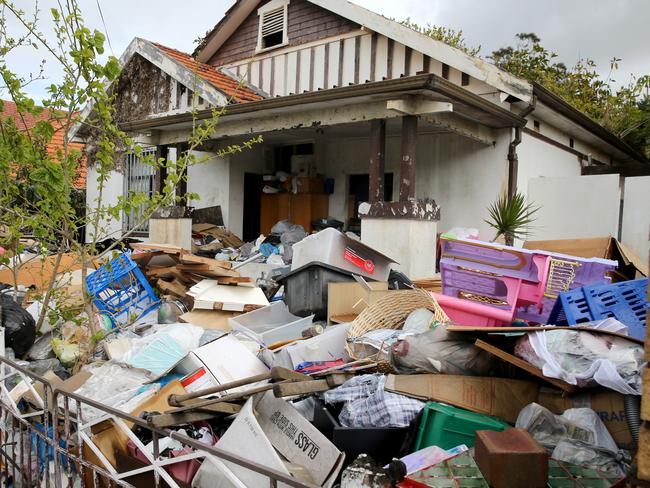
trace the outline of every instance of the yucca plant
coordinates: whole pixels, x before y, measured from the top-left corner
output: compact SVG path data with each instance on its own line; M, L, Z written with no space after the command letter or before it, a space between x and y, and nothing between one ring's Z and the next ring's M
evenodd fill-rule
M494 228L497 232L493 240L497 240L500 236L504 236L506 244L512 246L514 243L514 239L524 239L530 235L530 231L529 226L535 221L534 214L541 208L532 202L527 203L524 194L517 193L510 199L503 193L488 209L491 218L484 220L487 224Z

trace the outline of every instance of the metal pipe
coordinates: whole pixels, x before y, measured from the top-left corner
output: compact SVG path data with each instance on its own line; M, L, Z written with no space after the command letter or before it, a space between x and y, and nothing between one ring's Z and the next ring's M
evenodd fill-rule
M511 200L517 192L518 164L517 146L521 143L521 127L514 127L514 139L510 142L507 156L508 164L508 200Z

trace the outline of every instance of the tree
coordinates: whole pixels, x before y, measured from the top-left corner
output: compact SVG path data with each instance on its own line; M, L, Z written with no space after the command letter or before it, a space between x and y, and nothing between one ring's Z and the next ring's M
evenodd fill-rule
M54 257L54 266L47 279L48 285L39 297L43 304L37 329L49 314L52 324L59 319L74 320L88 328L95 339L100 337L85 279L92 262L109 255L127 234L117 237L115 244L98 253L96 244L101 235L102 222L109 222L136 207L142 210L142 221L147 220L157 208L179 202L174 190L181 179L187 179L187 167L208 161L209 155L198 159L193 151L213 136L224 109L213 109L212 117L201 122L197 118L198 93L195 88L192 104L193 123L186 150L174 160L144 156L142 148L122 131L114 119L116 94L109 87L120 75L119 61L112 56L101 62L105 37L102 32L87 28L76 0L61 3L50 11L54 26L52 32L45 34L38 29L39 9L30 17L11 1L0 0L0 73L6 94L15 102L20 117L38 117L38 121L32 129L26 130L11 119L0 120L0 247L8 250L0 256L1 262L16 271L22 264L23 239L29 236L37 241L39 255ZM157 170L165 168L166 177L163 190L152 195L143 192L131 194L111 206L104 201L104 190L111 173L121 168L124 153L130 151ZM26 88L35 78L21 78L8 66L7 55L18 52L27 57L39 48L48 51L63 71L62 80L50 84L43 108L27 95ZM82 265L83 315L78 307L66 305L55 283L64 253L73 253ZM98 180L87 183L97 185L99 196L81 215L75 211L74 176L85 158L96 170ZM67 132L80 121L93 133L92 148L86 155L74 150L67 138L55 154L49 154L47 148L56 130ZM233 145L221 151L220 155L241 151L262 139L252 138L239 145ZM80 242L75 238L81 228L96 229L89 242ZM17 20L22 30L17 36L8 33L9 17ZM75 116L86 105L92 106L91 114L83 122ZM186 197L196 200L200 196L191 194ZM42 68L37 77L46 75ZM87 353L93 348L88 344Z
M590 59L581 59L570 69L563 63L557 61L557 54L545 48L541 43L541 39L535 33L520 33L515 36L517 40L516 46L508 46L495 51L489 56L498 67L525 79L539 83L641 151L648 151L650 126L650 100L648 94L650 87L650 76L642 76L619 88L615 88L613 75L619 67L620 59L615 58L611 60L608 78L604 79L598 74L595 62Z
M426 24L425 26L421 26L414 22L409 18L399 22L403 25L432 38L441 41L466 53L472 56L478 55L481 49L481 46L469 46L463 36L462 30L456 30L451 28Z

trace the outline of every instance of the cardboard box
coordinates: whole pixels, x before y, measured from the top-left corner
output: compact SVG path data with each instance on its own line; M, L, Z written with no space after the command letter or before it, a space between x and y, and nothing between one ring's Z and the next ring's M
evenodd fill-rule
M304 474L300 478L320 486L332 486L344 461L344 455L296 410L284 400L274 398L272 391L265 394L256 396L248 400L231 426L217 443L216 447L289 475ZM230 462L224 461L229 470L246 486L268 486L268 480L265 476ZM215 475L214 486L223 486L218 471ZM290 464L285 464L284 457ZM296 471L293 466L300 468Z
M351 324L347 323L330 326L321 334L312 338L295 342L281 347L274 351L274 365L293 369L303 362L320 361L331 361L339 359L343 359L349 362L349 356L345 350L347 333Z
M214 329L222 330L228 332L232 330L229 324L229 319L241 314L238 312L232 312L216 310L194 310L180 316L178 321L195 325L207 330Z
M189 353L176 367L176 371L186 375L194 373L201 368L205 368L213 378L218 385L269 372L266 365L261 361L243 344L230 334L209 343ZM237 389L222 392L222 395L236 391ZM248 384L245 388L251 387Z
M572 408L590 408L597 413L614 439L619 448L631 450L635 448L633 439L628 427L625 416L624 395L610 390L605 390L570 396L562 396L561 392L553 389L541 388L537 403L547 408L554 413L560 415L566 410Z
M388 375L385 386L386 390L425 400L432 400L445 403L479 413L498 417L514 424L520 411L527 405L537 400L539 392L539 385L533 382L502 378L425 374L417 375Z
M383 297L390 293L387 282L367 282L365 286L358 282L336 283L332 282L328 284L328 294L327 313L328 325L334 322L345 322L354 320L363 310Z
M540 250L587 258L603 258L618 261L618 268L613 274L614 281L632 280L648 275L648 265L626 246L613 237L602 237L575 239L526 241L522 247L531 250Z
M316 177L306 177L300 176L295 178L296 193L301 194L324 194L324 179Z

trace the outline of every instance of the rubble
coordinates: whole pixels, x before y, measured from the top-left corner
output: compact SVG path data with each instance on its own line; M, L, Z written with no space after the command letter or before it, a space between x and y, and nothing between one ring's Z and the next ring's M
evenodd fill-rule
M641 394L645 322L638 311L595 322L547 323L555 305L564 303L552 272L563 262L581 262L584 269L560 285L568 292L592 286L640 286L647 295L647 279L610 285L605 271L613 271L618 263L600 257L572 257L548 251L515 248L443 235L441 275L414 282L391 273L392 260L331 227L308 237L303 228L280 221L270 235L248 245L217 224L193 224L193 249L162 243L130 243L130 248L87 275L96 314L92 319L101 334L92 337L85 311L74 319L50 324L36 336L33 319L42 304L26 299L21 306L5 295L1 295L7 359L60 389L57 405L52 405L52 391L26 376L3 380L14 412L38 421L46 407L79 413L92 428L74 424L89 462L114 473L148 468L172 486L263 486L267 476L240 463L254 463L308 486L439 486L433 480L466 478L500 487L524 457L536 466L534 485L544 486L547 479L569 479L577 472L604 483L626 475L637 438L634 425L639 413L626 398ZM243 276L244 270L258 259L275 271ZM523 264L516 273L501 267L510 257ZM235 457L221 460L211 448Z

